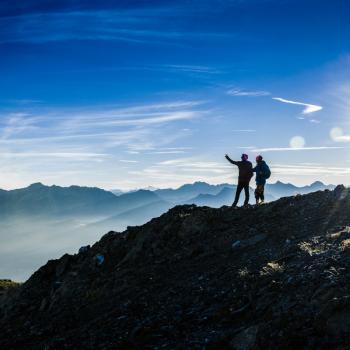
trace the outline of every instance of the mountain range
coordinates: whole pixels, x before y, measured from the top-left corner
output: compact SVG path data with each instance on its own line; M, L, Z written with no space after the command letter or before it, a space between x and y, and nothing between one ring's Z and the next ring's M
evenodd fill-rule
M222 349L242 350L267 349L305 350L348 349L349 339L350 245L350 190L339 184L333 191L318 191L310 194L283 198L264 205L234 210L226 206L219 209L189 205L180 205L143 225L129 228L123 232L109 232L91 247L49 261L40 267L23 285L0 279L0 348L9 350L66 349L106 350L123 349Z
M186 184L176 189L141 189L128 192L115 191L111 192L99 188L74 186L67 187L53 186L46 186L40 183L36 183L25 188L7 191L0 189L0 217L2 224L0 234L2 241L7 243L0 246L0 278L10 278L20 280L27 278L32 271L50 257L57 257L65 252L73 252L85 243L93 243L104 233L111 230L122 231L128 226L141 225L153 218L161 215L176 205L193 204L218 208L232 203L235 189L235 185L225 184L213 185L203 182L196 182L192 184ZM325 185L319 181L304 187L278 182L266 186L266 201L272 201L284 196L290 196L298 193L302 194L327 189L333 189L334 185ZM253 189L251 189L251 203L254 199Z
M131 225L139 222L141 218L149 219L176 205L187 204L193 204L204 206L218 207L231 204L236 186L225 183L217 185L212 185L205 182L196 182L192 184L186 184L176 189L141 189L128 192L121 192L120 190L108 191L99 188L74 186L67 187L53 186L46 186L40 183L36 183L25 188L7 191L0 189L0 217L4 219L19 216L60 218L79 217L101 217L103 221L108 218L115 218ZM300 187L287 183L278 182L266 185L266 202L297 194L305 194L319 190L333 189L335 185L326 185L321 182L315 182L308 186ZM252 188L251 191L251 203L255 202Z

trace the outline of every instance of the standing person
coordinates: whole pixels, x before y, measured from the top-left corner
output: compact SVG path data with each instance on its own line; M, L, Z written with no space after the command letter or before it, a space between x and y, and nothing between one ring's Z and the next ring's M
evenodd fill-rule
M266 163L261 155L256 156L256 163L257 163L253 170L256 174L256 185L255 194L256 204L262 204L264 201L264 187L266 183L266 180L271 176L271 172L270 169Z
M249 183L253 175L252 167L252 163L248 160L248 155L246 154L242 154L241 159L241 161L233 161L226 153L225 157L229 162L237 166L239 170L238 183L234 203L233 201L232 207L236 207L238 203L241 192L243 188L245 192L245 197L244 206L247 206L249 202Z

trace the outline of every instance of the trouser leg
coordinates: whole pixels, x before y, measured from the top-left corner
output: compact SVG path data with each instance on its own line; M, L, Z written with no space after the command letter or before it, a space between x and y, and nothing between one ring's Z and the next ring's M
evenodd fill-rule
M258 204L259 200L264 201L264 185L257 185L255 192L256 203Z
M248 205L249 201L249 184L247 184L244 186L245 196L245 200L244 205Z
M263 202L264 200L264 185L261 186L261 190L260 197Z
M241 191L242 191L243 187L241 184L238 184L237 186L235 198L233 203L232 206L235 207L238 203Z
M258 184L257 187L255 190L254 195L255 193L256 204L260 203L259 202L259 196L260 198L258 190Z

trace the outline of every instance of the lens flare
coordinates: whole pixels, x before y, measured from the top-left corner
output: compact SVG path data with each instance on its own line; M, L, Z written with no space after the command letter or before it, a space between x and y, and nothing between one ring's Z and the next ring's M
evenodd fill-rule
M295 136L291 138L290 143L290 147L293 148L303 148L305 145L305 139L301 136Z

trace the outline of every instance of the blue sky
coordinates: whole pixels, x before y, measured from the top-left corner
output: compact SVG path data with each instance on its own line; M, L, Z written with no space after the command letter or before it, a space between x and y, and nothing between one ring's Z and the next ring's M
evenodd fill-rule
M253 160L260 152L273 169L272 182L279 180L302 184L318 180L330 183L350 184L350 25L348 19L350 4L346 1L232 0L154 1L35 1L0 1L0 187L8 189L22 187L34 182L63 185L77 184L107 188L170 187L201 180L216 183L235 181L236 171L223 157L226 152L233 158L239 158L242 152L247 152Z

